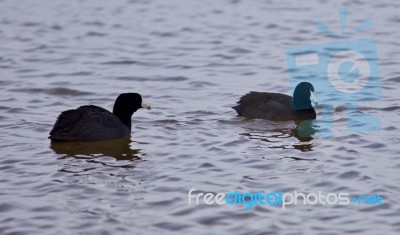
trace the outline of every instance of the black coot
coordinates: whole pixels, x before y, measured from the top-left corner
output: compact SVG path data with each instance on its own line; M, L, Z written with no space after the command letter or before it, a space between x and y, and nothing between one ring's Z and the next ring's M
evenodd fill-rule
M278 93L256 92L251 92L241 97L238 103L239 105L231 107L237 111L238 115L251 118L257 118L266 119L274 121L299 120L316 119L316 113L310 102L312 102L317 106L317 102L314 96L314 88L312 84L307 82L301 82L296 87L294 91L293 97L283 94Z
M108 140L117 139L130 136L131 130L131 117L134 112L141 108L151 109L150 105L143 102L140 94L134 93L125 93L119 95L116 99L112 113L105 109L97 106L91 105L82 106L76 109L62 112L57 119L52 130L51 130L49 138L55 141L87 141Z

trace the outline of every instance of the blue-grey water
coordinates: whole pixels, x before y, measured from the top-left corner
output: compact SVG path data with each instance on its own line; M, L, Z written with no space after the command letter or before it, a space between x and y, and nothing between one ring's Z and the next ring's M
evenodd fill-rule
M114 1L52 0L27 1L0 0L0 234L237 234L400 234L400 159L399 155L400 31L400 4L394 1L246 1L118 0ZM366 37L376 39L383 96L378 100L362 103L361 111L374 115L382 121L380 131L351 133L346 131L346 109L338 107L333 113L334 132L330 137L299 138L295 122L276 122L238 117L232 108L241 95L253 90L291 93L286 54L288 47L328 43L335 41L316 27L315 21L323 22L336 32L340 32L338 10L341 6L348 8L347 27L352 32L369 17L373 23L371 28L356 35L354 39ZM111 110L116 96L125 92L139 92L154 109L140 110L133 115L131 139L103 143L52 145L47 137L59 113L86 104L98 105ZM284 210L279 206L259 205L247 211L243 205L188 205L188 191L193 188L200 192L226 193L236 190L243 192L317 192L336 193L345 192L351 195L382 195L384 205L291 205Z

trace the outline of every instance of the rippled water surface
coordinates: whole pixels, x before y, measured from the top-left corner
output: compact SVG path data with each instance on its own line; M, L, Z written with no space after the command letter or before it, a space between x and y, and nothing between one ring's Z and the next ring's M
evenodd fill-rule
M1 0L0 8L0 234L307 234L400 234L400 173L399 150L400 34L398 30L400 5L392 1L211 1L150 1L103 1L55 0L23 1ZM300 138L295 122L274 122L240 118L231 108L241 95L252 90L291 93L285 52L287 48L333 41L314 26L317 20L323 22L336 31L341 31L337 9L341 7L349 8L348 29L355 30L367 17L372 19L373 27L354 38L371 37L376 40L378 53L383 97L379 100L362 104L362 111L380 117L382 130L370 133L347 133L345 109L338 108L333 114L335 135L325 138ZM59 112L87 104L98 105L111 110L116 96L124 92L139 92L154 109L140 110L133 115L131 139L92 143L51 144L47 137ZM246 210L244 206L188 205L187 194L192 187L202 192L260 191L346 192L352 195L379 194L384 197L384 205L352 205L344 206L303 205L291 206L284 210L279 207L265 205Z

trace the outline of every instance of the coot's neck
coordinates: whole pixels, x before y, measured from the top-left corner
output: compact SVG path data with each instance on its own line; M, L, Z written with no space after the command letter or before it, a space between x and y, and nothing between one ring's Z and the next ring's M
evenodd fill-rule
M124 125L126 125L130 130L131 128L131 117L133 113L130 113L129 111L121 109L114 107L113 112L113 114L117 116Z
M314 108L311 108L307 109L297 110L295 111L297 115L296 115L300 120L315 119L316 119L316 112Z
M126 125L130 130L131 128L131 116L127 117L128 116L120 116L116 114L115 114L121 121L124 125Z

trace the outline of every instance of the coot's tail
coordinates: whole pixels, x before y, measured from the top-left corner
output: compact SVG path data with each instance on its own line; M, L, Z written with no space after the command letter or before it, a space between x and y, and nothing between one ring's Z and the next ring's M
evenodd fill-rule
M238 115L241 115L241 109L240 105L235 106L232 107L230 107L236 111Z

